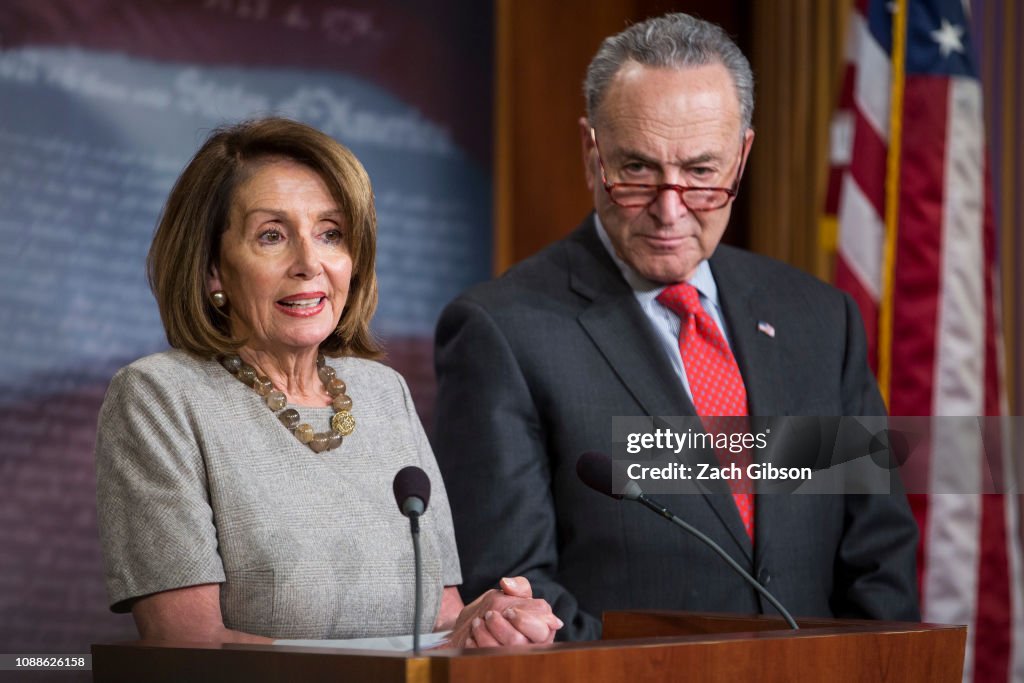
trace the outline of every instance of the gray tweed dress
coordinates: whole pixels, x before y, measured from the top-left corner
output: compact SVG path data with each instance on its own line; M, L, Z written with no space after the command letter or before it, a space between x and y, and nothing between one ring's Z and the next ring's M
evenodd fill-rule
M348 386L358 427L338 449L316 455L280 424L259 396L214 362L174 350L142 358L119 371L110 384L100 415L96 451L99 525L107 588L113 612L129 611L132 600L158 591L218 582L223 619L228 628L276 638L345 638L409 633L413 606L413 558L408 522L397 510L391 488L394 474L405 465L418 465L430 476L433 491L421 534L425 574L423 627L429 631L438 612L443 586L462 583L449 506L440 474L403 379L394 371L376 362L352 358L328 360ZM316 431L327 430L332 409L294 406Z

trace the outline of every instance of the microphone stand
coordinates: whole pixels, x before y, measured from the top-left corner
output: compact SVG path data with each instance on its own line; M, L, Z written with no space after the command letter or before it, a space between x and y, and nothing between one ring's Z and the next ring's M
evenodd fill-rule
M413 645L413 652L415 656L420 656L420 623L422 614L422 567L419 532L419 512L411 511L409 515L411 534L413 544L414 556L415 589L414 604Z
M736 572L743 578L781 614L791 629L799 631L799 627L791 615L774 596L770 593L716 543L702 532L678 517L672 512L643 493L626 497L635 500L690 533L710 548L717 554Z
M395 499L401 514L409 518L414 554L415 591L414 598L413 632L413 651L415 656L420 656L420 623L422 619L422 564L419 534L419 516L425 512L430 498L430 481L426 473L418 467L410 465L403 468L396 474L393 484Z

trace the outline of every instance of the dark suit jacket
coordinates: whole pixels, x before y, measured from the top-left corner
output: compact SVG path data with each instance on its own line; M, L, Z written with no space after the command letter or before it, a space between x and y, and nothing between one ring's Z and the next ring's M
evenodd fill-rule
M522 263L497 280L473 287L445 308L437 329L436 361L439 383L433 445L450 495L464 577L464 598L472 599L502 576L525 575L565 622L562 639L598 638L601 611L633 607L754 613L772 610L707 548L636 504L605 498L577 481L576 458L585 451L612 452L612 415L694 415L694 409L630 289L596 235L590 217L572 235ZM797 615L919 620L915 579L916 526L903 495L758 495L754 550L726 488L720 495L659 495L681 517L707 533ZM733 349L746 385L751 415L884 415L884 407L867 365L862 323L850 298L791 266L721 245L710 260ZM756 330L759 321L769 321L777 331L774 339Z

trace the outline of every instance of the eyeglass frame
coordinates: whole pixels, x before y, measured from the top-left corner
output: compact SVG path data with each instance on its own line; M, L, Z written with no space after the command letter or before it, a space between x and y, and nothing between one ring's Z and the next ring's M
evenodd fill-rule
M741 143L740 156L740 166L731 188L719 187L707 187L685 186L668 183L657 184L643 183L629 183L623 182L609 183L596 135L596 129L591 125L590 132L598 158L601 174L602 184L612 203L623 208L646 208L655 203L664 191L671 190L675 192L684 206L690 211L699 212L715 211L723 208L738 195L739 184L745 169L744 149ZM719 206L708 208L691 208L685 199L684 193L691 190L725 192L726 200ZM645 204L622 204L613 197L612 191L615 187L638 188L653 188L655 192L651 200Z

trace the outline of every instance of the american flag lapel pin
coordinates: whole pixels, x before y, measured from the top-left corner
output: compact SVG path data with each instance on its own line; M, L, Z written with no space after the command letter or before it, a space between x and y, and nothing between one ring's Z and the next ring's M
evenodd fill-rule
M774 339L775 335L775 330L774 326L767 322L763 321L759 321L757 325L758 331L766 335L770 338Z

